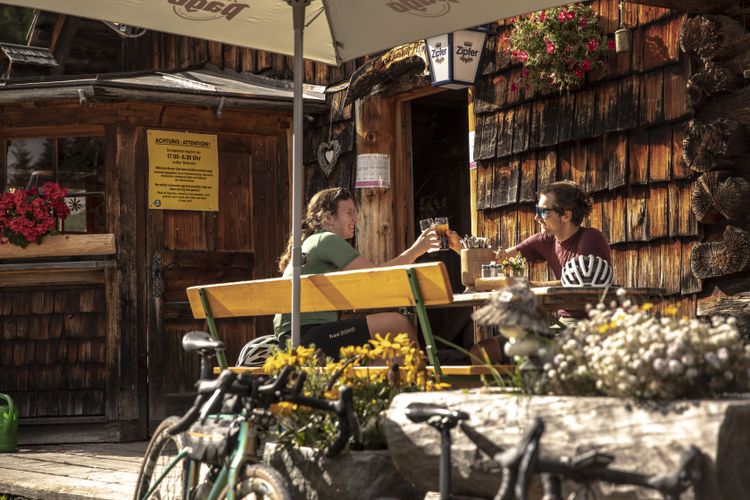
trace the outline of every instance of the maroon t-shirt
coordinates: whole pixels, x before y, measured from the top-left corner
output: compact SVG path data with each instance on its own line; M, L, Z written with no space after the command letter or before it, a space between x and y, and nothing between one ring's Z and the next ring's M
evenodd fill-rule
M556 278L560 280L563 265L569 260L580 255L595 255L601 257L611 265L610 248L605 236L598 229L581 227L574 235L562 242L558 241L553 235L545 233L538 233L531 236L515 247L529 262L547 262ZM560 316L585 317L585 311L560 311Z

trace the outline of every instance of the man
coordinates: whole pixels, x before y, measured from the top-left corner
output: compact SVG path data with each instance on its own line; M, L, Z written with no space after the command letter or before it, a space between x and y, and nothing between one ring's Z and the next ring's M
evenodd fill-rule
M556 278L560 280L564 264L569 260L580 255L597 255L611 264L610 250L606 237L598 229L582 227L583 218L590 214L592 209L592 200L578 185L571 181L559 181L547 185L540 191L535 218L541 227L541 232L534 234L515 246L507 249L501 248L496 251L496 259L500 260L520 254L530 262L542 262L546 261ZM585 317L585 311L559 311L561 324L572 328L579 318ZM499 356L499 346L496 339L489 339L481 343L491 357Z

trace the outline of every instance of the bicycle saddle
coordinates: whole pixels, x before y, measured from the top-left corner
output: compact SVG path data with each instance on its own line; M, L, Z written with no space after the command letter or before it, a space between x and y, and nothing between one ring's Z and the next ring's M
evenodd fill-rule
M190 331L183 336L182 341L182 347L186 352L207 351L215 351L224 350L225 346L224 342L216 339L208 333L199 331Z
M434 417L437 417L451 428L457 425L458 421L464 421L469 419L469 415L463 411L457 410L451 410L442 406L425 403L410 403L405 410L406 416L413 422L418 423L427 422L433 425L428 421Z

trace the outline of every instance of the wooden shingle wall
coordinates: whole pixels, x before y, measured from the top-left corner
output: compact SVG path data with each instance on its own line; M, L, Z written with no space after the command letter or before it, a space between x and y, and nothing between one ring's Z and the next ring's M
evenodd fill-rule
M106 364L106 331L104 290L100 288L61 288L30 291L26 289L4 289L0 294L0 386L13 397L22 417L103 416L105 412Z
M540 229L533 219L537 191L548 182L567 179L577 182L594 198L594 211L583 223L602 230L611 244L616 283L628 286L664 287L669 295L664 304L677 304L684 314L695 314L695 294L701 290L701 282L691 274L689 262L691 247L700 239L700 228L690 208L693 174L682 159L682 138L693 111L687 106L686 86L694 68L690 58L679 50L679 35L688 15L666 9L626 3L622 13L624 25L633 29L632 49L624 53L611 52L604 64L590 73L581 88L566 95L537 93L521 88L514 93L509 86L520 77L520 66L508 64L499 35L490 41L490 57L485 56L475 96L477 131L474 156L478 163L477 188L478 227L480 235L490 237L498 245L513 246ZM620 24L620 12L616 0L602 0L591 3L600 16L600 28L611 37ZM533 264L530 273L532 279L553 279L545 264ZM497 26L500 33L508 33L512 25L502 22Z

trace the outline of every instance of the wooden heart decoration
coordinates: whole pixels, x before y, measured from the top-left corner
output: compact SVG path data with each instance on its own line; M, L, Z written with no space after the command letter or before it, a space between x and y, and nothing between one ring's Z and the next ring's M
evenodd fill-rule
M338 140L333 139L329 141L321 143L317 149L317 159L320 167L327 178L330 175L341 153L341 146Z

